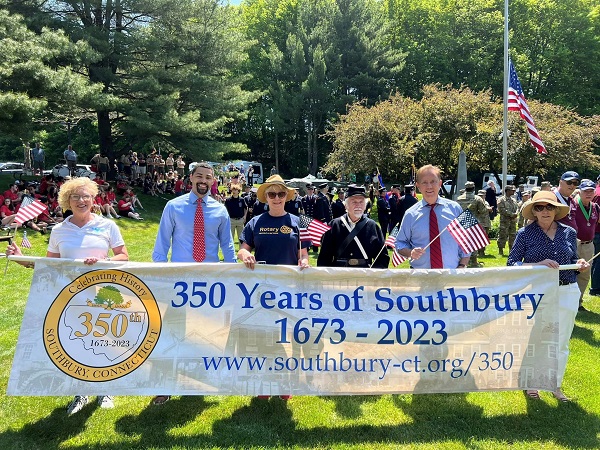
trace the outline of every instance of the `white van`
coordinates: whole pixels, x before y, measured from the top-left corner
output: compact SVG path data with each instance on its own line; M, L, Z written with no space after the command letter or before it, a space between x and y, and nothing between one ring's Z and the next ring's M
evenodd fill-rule
M496 193L501 196L502 190L499 183L494 175L490 173L484 173L482 188L485 189L487 188L487 183L490 179L494 182L496 189ZM538 176L526 176L525 190L530 190L538 186ZM515 182L515 175L507 174L507 184L511 184L517 186Z

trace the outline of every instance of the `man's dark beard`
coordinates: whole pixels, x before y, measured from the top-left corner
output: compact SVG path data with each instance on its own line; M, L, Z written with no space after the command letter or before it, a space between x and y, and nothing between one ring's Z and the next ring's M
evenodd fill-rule
M199 194L203 195L207 193L208 193L209 189L207 185L200 183L196 183L196 190Z

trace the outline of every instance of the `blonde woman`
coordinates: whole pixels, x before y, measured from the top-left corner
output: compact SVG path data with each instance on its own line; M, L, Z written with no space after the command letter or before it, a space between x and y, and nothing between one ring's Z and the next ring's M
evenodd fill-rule
M70 210L74 213L52 229L50 236L46 257L53 258L83 259L85 265L92 265L101 260L128 261L128 253L119 229L115 223L99 215L93 213L94 199L98 192L98 185L86 177L79 177L68 181L61 186L58 196L59 204L63 210ZM79 412L89 401L87 396L77 395L69 405L66 412L70 415ZM114 407L112 396L98 396L98 404L103 408L110 408ZM6 250L6 255L22 255L19 247L14 242ZM26 267L33 267L34 263L26 262L17 262ZM113 256L108 256L112 250Z

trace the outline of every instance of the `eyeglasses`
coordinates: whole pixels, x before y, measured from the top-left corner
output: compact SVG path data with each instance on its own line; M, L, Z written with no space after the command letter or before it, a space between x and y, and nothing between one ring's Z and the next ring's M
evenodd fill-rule
M549 211L553 211L557 208L555 205L547 204L545 205L534 205L533 208L536 212L540 212L544 211L544 209Z
M81 195L77 194L72 194L69 196L70 200L77 201L81 200L86 201L87 201L91 200L92 196L88 194Z
M580 182L579 180L565 180L566 184L570 185L570 186L572 185L577 186L581 183Z
M280 192L268 192L267 194L270 199L274 199L277 197L281 198L285 198L287 196L287 192L282 191Z

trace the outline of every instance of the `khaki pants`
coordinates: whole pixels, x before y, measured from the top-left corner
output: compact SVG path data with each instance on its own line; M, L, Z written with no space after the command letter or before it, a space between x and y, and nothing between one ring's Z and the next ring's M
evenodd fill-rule
M594 246L593 241L582 245L581 240L577 239L577 250L579 258L585 259L586 261L590 259L594 256ZM583 300L583 295L586 289L590 279L591 275L591 269L582 272L577 275L577 282L580 292L579 305L581 305Z
M243 218L239 219L235 219L231 218L230 220L231 224L231 235L235 242L236 236L235 238L236 234L237 231L237 239L239 240L241 236L244 226L244 220Z

